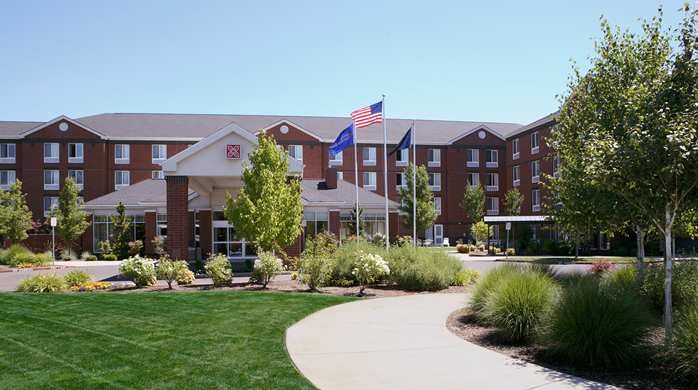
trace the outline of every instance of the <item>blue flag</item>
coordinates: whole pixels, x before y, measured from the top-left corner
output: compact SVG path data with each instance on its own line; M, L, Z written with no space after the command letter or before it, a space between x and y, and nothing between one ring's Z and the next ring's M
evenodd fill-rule
M334 142L329 146L329 151L333 156L339 153L354 144L354 127L352 123L338 135Z
M403 137L399 143L389 154L390 155L394 154L395 153L399 150L406 149L410 147L411 145L411 138L412 128L410 127Z

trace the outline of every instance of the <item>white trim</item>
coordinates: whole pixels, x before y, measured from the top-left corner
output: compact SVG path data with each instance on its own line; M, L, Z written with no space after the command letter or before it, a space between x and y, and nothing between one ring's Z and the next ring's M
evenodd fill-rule
M455 142L463 138L480 130L484 130L489 132L502 140L507 140L503 135L487 126L487 125L482 124L470 130L464 132L452 139L447 142L447 145L453 144Z
M106 139L105 135L95 130L94 130L78 121L70 118L64 115L60 115L60 116L42 124L18 134L18 138L24 138L27 136L45 128L61 121L67 121L72 123L96 135L102 139Z
M113 141L161 141L166 142L164 141L171 142L197 142L203 139L202 137L196 137L198 138L192 137L135 137L117 136L115 137L108 137L105 139Z
M306 129L291 121L286 119L282 119L267 126L261 129L260 131L266 133L270 129L279 125L284 124L290 125L321 142L327 142L315 134Z
M484 222L489 223L512 222L543 222L548 221L552 218L550 216L540 215L530 215L528 216L517 215L513 216L484 216Z

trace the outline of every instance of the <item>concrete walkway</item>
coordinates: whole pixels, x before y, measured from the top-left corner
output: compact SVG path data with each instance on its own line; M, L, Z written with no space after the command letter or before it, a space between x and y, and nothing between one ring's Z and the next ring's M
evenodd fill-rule
M465 341L451 333L445 325L448 315L466 304L467 294L422 294L399 297L361 300L328 308L313 314L288 329L286 337L287 348L295 365L319 389L352 389L359 388L382 389L573 389L608 389L612 387L574 377L514 359Z

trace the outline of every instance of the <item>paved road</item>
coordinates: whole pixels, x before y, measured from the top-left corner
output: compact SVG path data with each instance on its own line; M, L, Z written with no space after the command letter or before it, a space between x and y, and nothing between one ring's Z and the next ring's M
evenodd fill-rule
M514 359L465 341L451 333L446 327L446 320L450 313L464 306L467 299L467 294L419 294L400 297L362 300L328 308L310 315L287 330L286 343L291 358L300 371L317 387L325 390L366 388L379 389L606 389L612 387L574 377Z

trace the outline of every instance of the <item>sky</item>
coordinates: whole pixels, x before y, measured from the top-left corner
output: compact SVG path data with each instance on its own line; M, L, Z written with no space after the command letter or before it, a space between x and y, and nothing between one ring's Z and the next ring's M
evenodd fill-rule
M557 96L563 92L574 61L583 69L593 53L593 41L600 36L599 17L606 16L612 24L638 30L640 18L650 18L664 5L666 25L677 25L682 0L653 0L503 1L304 1L24 1L0 0L0 120L46 121L63 114L73 118L105 112L153 112L346 116L354 109L379 101L384 93L387 117L529 123L559 108Z

